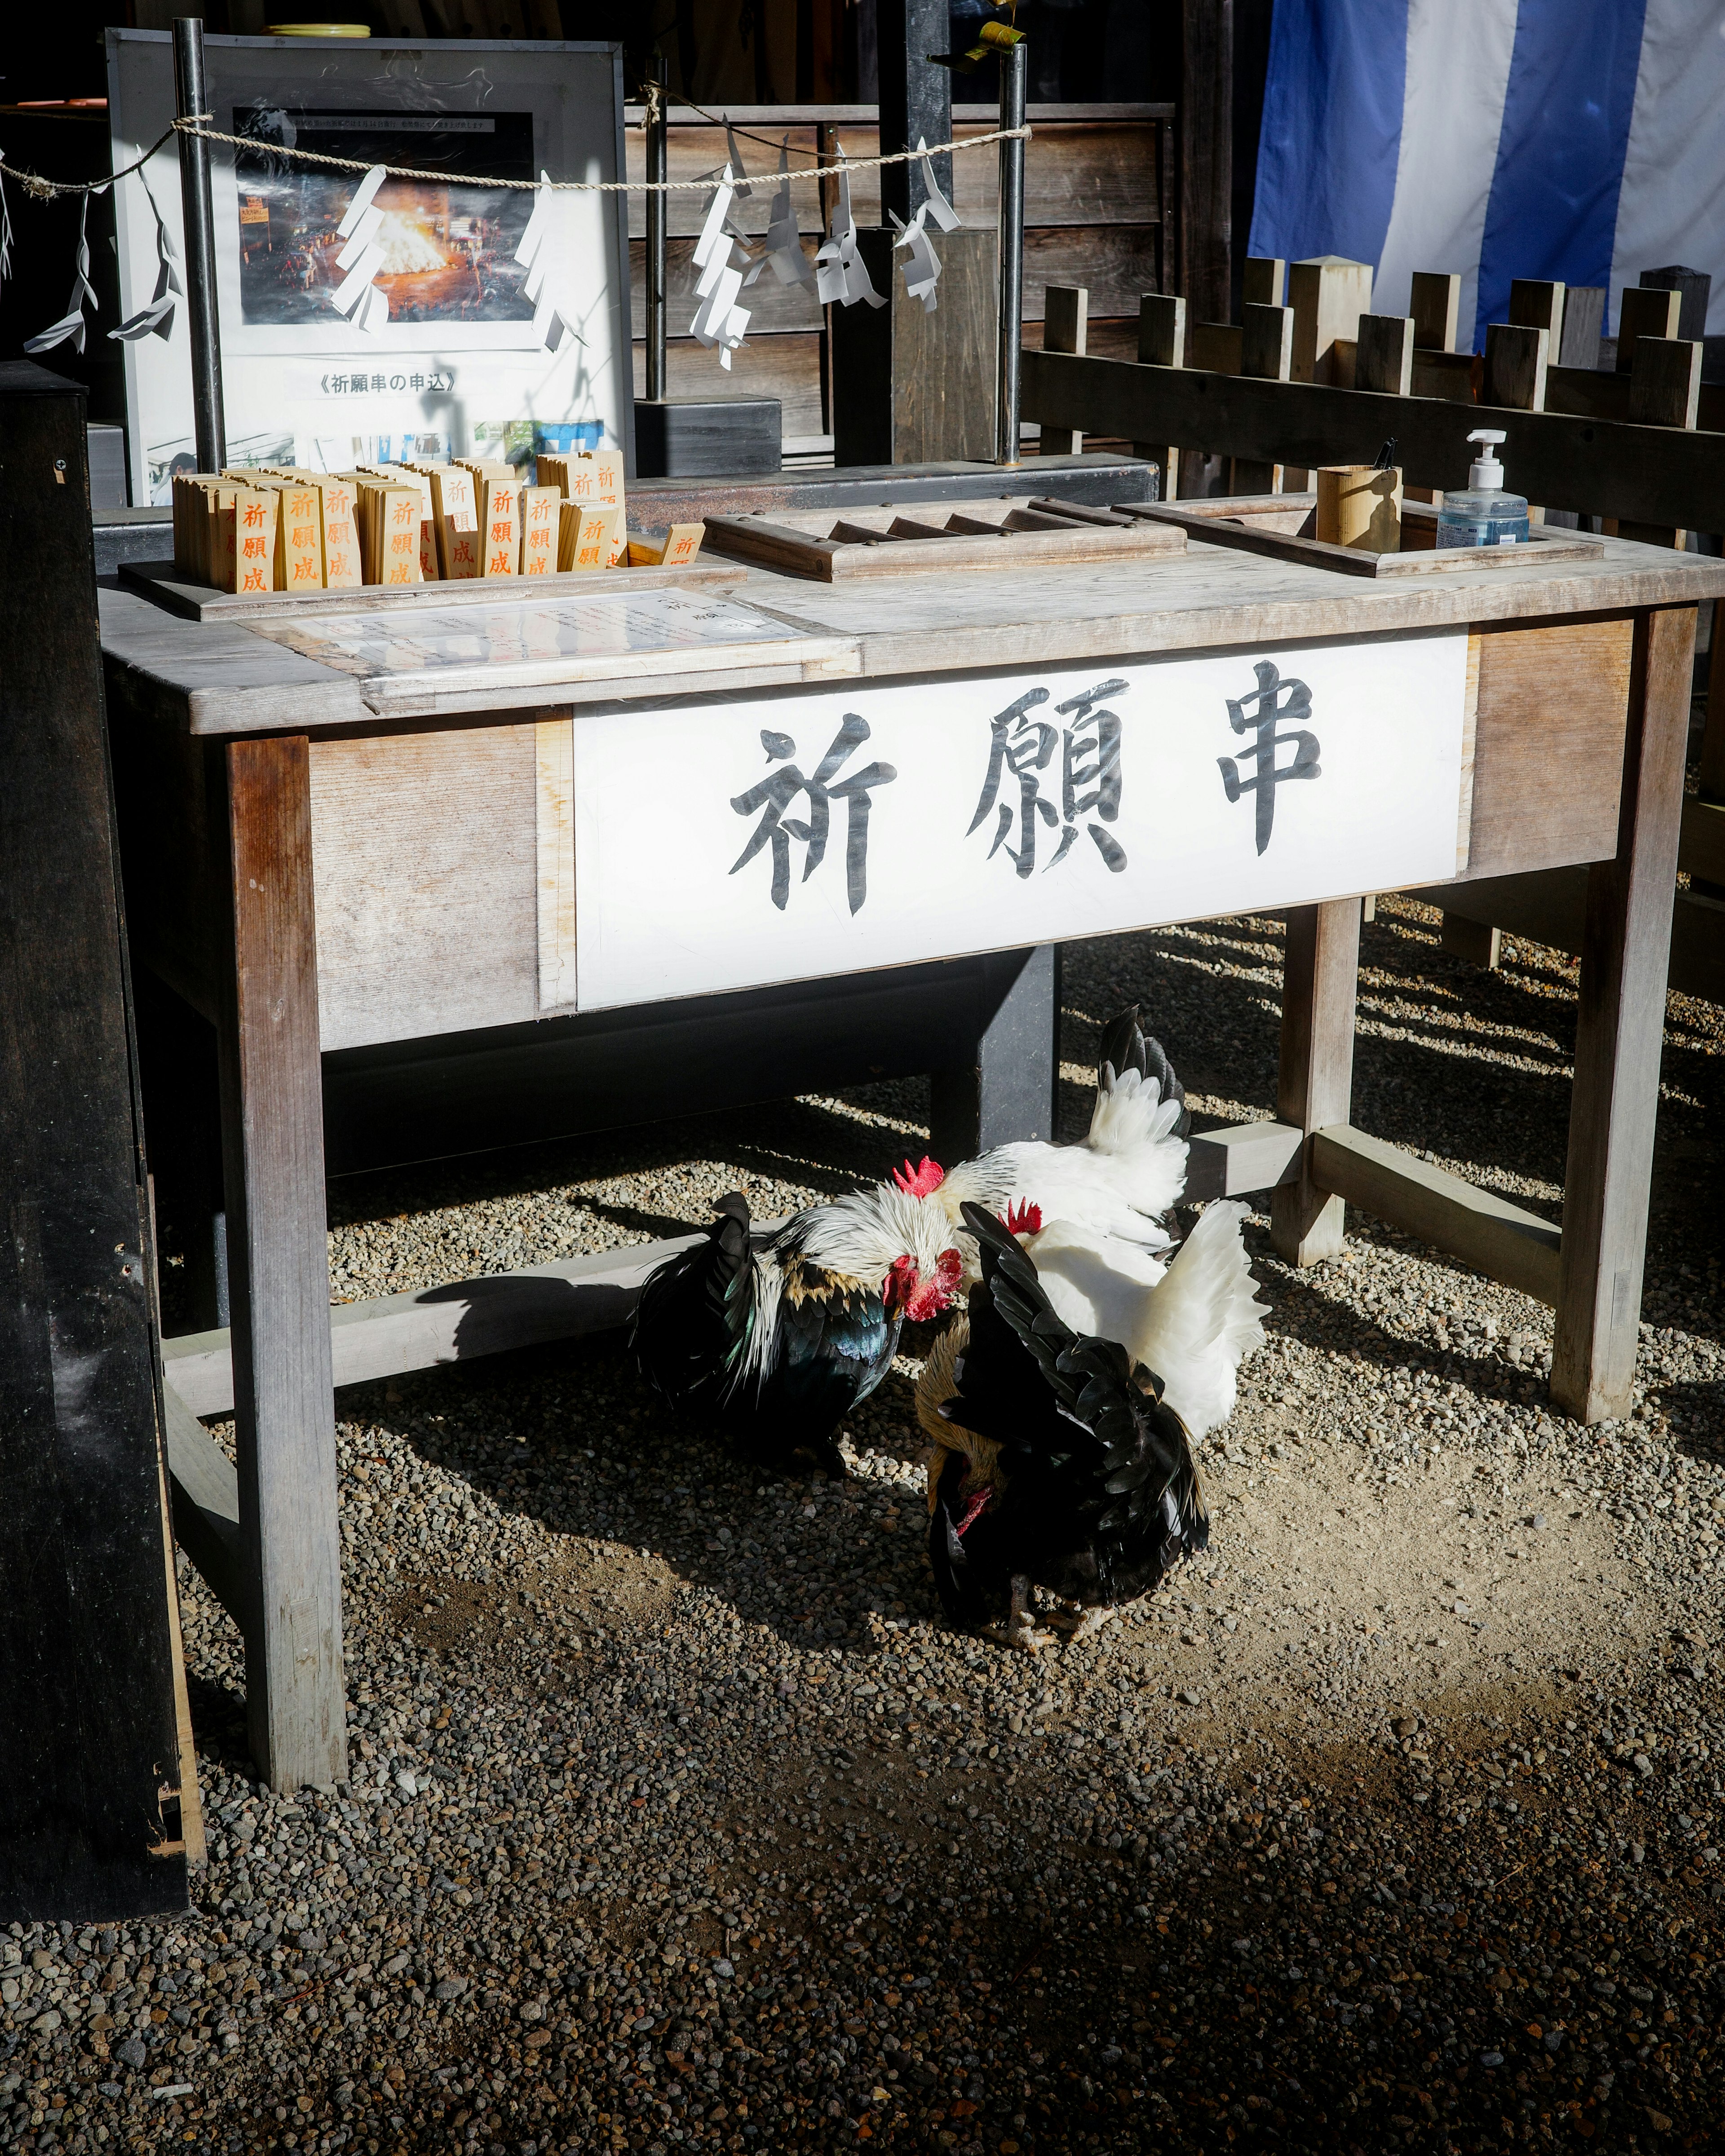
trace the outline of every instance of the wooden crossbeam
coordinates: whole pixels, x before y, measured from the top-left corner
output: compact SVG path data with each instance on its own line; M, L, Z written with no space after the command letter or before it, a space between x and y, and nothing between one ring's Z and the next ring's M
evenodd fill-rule
M1451 916L1499 929L1505 934L1578 956L1582 949L1589 871L1584 865L1420 889L1414 896L1444 910L1446 923ZM1673 992L1725 1004L1725 910L1712 898L1678 891L1674 896L1667 983ZM1680 865L1695 876L1715 886L1725 885L1725 808L1692 798L1685 803Z
M345 1385L606 1329L626 1322L642 1281L655 1265L700 1239L691 1235L331 1308L330 1320L334 1384ZM222 1329L163 1341L166 1379L194 1415L212 1416L232 1411L234 1393L228 1332Z
M1717 885L1725 884L1725 805L1691 797L1684 801L1679 855L1679 869ZM1721 923L1722 941L1725 941L1725 921Z
M174 1537L244 1634L253 1629L245 1593L237 1468L167 1380L163 1385L166 1449Z
M1551 1224L1401 1149L1344 1124L1318 1130L1312 1137L1311 1175L1313 1184L1395 1227L1402 1228L1502 1283L1554 1306L1558 1291L1560 1230Z
M1452 487L1465 477L1468 455L1461 413L1445 400L1342 389L1317 383L1273 382L1198 370L1025 351L1023 375L1025 416L1111 437L1145 441L1201 442L1214 454L1291 466L1372 460L1386 436L1394 434L1406 479L1418 486ZM1502 425L1507 439L1502 452L1516 490L1538 501L1570 501L1584 473L1589 506L1638 521L1704 528L1711 505L1725 497L1725 434L1683 434L1660 427L1478 407L1479 420Z
M1297 1178L1304 1134L1300 1129L1282 1122L1266 1120L1193 1134L1189 1142L1184 1202L1206 1201L1224 1197L1240 1197L1275 1188Z

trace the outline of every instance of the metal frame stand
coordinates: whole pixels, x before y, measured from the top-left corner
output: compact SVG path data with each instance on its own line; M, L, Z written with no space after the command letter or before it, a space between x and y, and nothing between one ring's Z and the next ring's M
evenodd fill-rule
M665 395L667 346L666 307L667 194L650 191L646 198L645 396L649 401L661 402ZM667 65L664 54L655 52L651 58L644 137L646 178L661 187L668 177Z
M1019 464L1020 369L1024 219L1024 140L1019 135L999 144L999 300L996 447L996 465L1011 469ZM999 126L1003 131L1021 129L1024 124L1026 95L1025 44L1021 42L999 51Z
M209 143L201 136L182 130L178 138L192 362L195 448L200 470L218 473L227 463L218 311ZM202 18L176 18L172 28L177 117L183 119L208 118Z

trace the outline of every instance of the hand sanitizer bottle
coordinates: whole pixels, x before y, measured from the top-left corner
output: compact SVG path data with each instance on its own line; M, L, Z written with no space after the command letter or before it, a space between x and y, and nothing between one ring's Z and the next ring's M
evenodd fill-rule
M1469 442L1482 444L1480 454L1471 465L1468 490L1445 493L1437 523L1437 547L1482 547L1527 542L1530 532L1527 498L1502 490L1503 466L1492 452L1506 438L1502 430L1478 429L1468 435Z

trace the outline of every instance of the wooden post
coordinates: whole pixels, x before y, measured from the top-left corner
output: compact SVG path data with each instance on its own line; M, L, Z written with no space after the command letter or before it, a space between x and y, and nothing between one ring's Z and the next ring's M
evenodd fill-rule
M1544 410L1551 335L1547 328L1493 324L1487 330L1481 404L1527 411ZM1543 522L1544 510L1529 503L1529 524Z
M1598 370L1604 324L1608 288L1568 286L1564 300L1561 339L1556 346L1558 364L1567 367L1580 367L1590 372Z
M345 1779L347 1763L341 1593L307 739L291 736L235 739L212 747L211 796L225 805L232 938L223 979L218 1023L242 1539L251 1606L246 1630L248 1720L259 1771L279 1790Z
M1725 806L1725 599L1715 601L1711 629L1706 714L1700 749L1697 790L1701 800ZM1691 890L1696 896L1725 901L1725 884L1692 875Z
M1185 365L1187 303L1184 298L1147 293L1141 295L1137 356L1139 363L1175 367ZM1160 498L1167 503L1177 499L1179 451L1176 445L1133 442L1133 454L1161 465Z
M1497 927L1474 921L1447 911L1441 914L1440 942L1443 950L1488 971L1500 970L1502 932Z
M1342 258L1327 256L1292 262L1288 270L1288 302L1296 316L1290 378L1295 381L1352 387L1352 378L1343 381L1336 349L1338 338L1349 345L1357 341L1360 316L1371 307L1372 266ZM1309 474L1304 468L1288 466L1284 482L1290 490L1301 490L1308 485Z
M1049 285L1045 292L1043 350L1081 355L1086 349L1088 289L1077 286ZM1040 434L1040 449L1043 454L1075 454L1081 453L1083 439L1081 431L1044 426Z
M1411 394L1412 367L1416 333L1415 318L1363 314L1359 317L1354 386L1357 389L1405 396Z
M1410 311L1415 325L1414 342L1418 349L1453 352L1458 332L1461 277L1458 273L1414 272L1411 280Z
M1247 258L1244 265L1242 304L1281 306L1285 301L1286 264L1285 258Z
M946 1165L1002 1144L1053 1137L1056 1132L1061 970L1060 945L1045 945L992 954L983 959L978 1034L973 1061L932 1074L931 1123L935 1157Z
M819 350L821 383L821 431L829 435L835 433L832 346L832 305L822 306ZM825 168L836 163L839 137L834 123L823 121L815 127L818 166ZM830 228L832 213L836 203L838 180L824 177L817 182L820 229L823 243Z
M880 144L883 155L913 149L919 139L935 145L952 139L950 70L931 64L930 54L947 50L952 40L945 0L877 0ZM889 210L906 223L926 198L927 190L920 162L882 167L880 172L882 222L890 228ZM936 182L950 201L952 192L952 157L947 153L931 160Z
M1288 271L1289 302L1296 316L1291 379L1349 387L1338 380L1335 347L1337 339L1350 342L1358 339L1359 318L1370 309L1372 266L1339 257L1324 257L1292 262Z
M1676 264L1640 272L1637 280L1639 289L1661 289L1676 293L1680 302L1677 324L1671 334L1686 341L1704 340L1710 307L1712 274Z
M1481 406L1497 406L1526 411L1543 410L1548 366L1550 338L1548 330L1495 323L1487 329Z
M1286 382L1290 377L1294 324L1293 310L1281 305L1247 301L1242 307L1240 375ZM1235 459L1232 465L1230 489L1235 494L1278 493L1283 490L1284 468L1279 464Z
M0 725L6 744L6 783L0 794L0 886L6 896L0 973L6 1050L0 1060L0 1925L42 1924L118 1923L187 1910L187 1857L176 1798L190 1795L194 1763L177 1732L171 1581L165 1592L158 1424L160 1356L107 747L89 503L85 390L29 362L12 362L0 376L0 526L10 567L10 599L0 622ZM38 2001L29 2000L4 2042L11 2087L53 2040L26 2034Z
M1317 1188L1312 1180L1312 1134L1323 1127L1349 1122L1361 906L1358 898L1291 909L1287 916L1277 1101L1277 1119L1306 1132L1299 1180L1276 1188L1271 1204L1272 1240L1278 1255L1301 1267L1338 1254L1343 1244L1344 1203Z
M940 234L940 304L932 314L906 291L891 228L860 228L858 249L886 305L877 310L861 304L830 309L834 460L837 466L952 460L993 461L996 447L995 375L998 359L999 270L997 234L987 227L968 227Z
M1183 48L1180 101L1180 288L1198 321L1225 321L1231 310L1233 0L1182 0ZM1163 498L1173 500L1173 489L1164 486Z
M1630 420L1635 424L1694 430L1697 424L1703 343L1643 336L1638 338L1631 361ZM1646 543L1681 548L1686 544L1686 532L1676 527L1620 521L1615 524L1616 536Z
M1637 286L1624 288L1620 296L1619 327L1615 351L1615 372L1621 373L1631 372L1636 345L1641 336L1669 339L1677 336L1681 310L1681 295L1675 290Z
M1508 313L1509 324L1519 326L1545 329L1548 333L1550 350L1555 352L1560 346L1565 312L1566 286L1561 280L1515 279L1512 282Z
M1584 935L1551 1389L1553 1404L1584 1423L1625 1415L1631 1402L1666 998L1666 989L1692 671L1695 608L1648 609L1635 618L1617 855L1590 867Z

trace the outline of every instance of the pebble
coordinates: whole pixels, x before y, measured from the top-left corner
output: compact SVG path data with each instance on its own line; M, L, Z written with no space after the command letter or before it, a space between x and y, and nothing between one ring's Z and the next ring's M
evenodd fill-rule
M1725 1020L1672 999L1638 1397L1626 1421L1582 1431L1549 1407L1550 1314L1353 1214L1345 1258L1292 1276L1250 1230L1272 1336L1206 1455L1213 1548L1091 1642L1028 1657L945 1630L931 1594L908 1358L845 1431L848 1480L768 1478L658 1413L608 1338L350 1389L339 1400L351 1760L346 1783L285 1798L259 1788L245 1754L239 1639L183 1560L179 1571L210 1855L182 1918L0 1930L0 2148L541 2155L915 2147L968 2156L1190 2147L1306 2150L1558 2146L1574 2126L1597 2148L1703 2146L1725 2109L1719 2057L1725 1816L1718 1603L1725 1516L1717 1214ZM339 1296L371 1294L668 1232L740 1183L764 1214L877 1173L925 1142L927 1086L912 1081L337 1187L331 1240ZM1429 908L1384 899L1363 941L1355 1119L1538 1208L1558 1203L1575 969L1527 944L1489 977L1444 955ZM1241 921L1075 945L1065 954L1067 1127L1081 1129L1100 1019L1136 998L1172 1049L1199 1112L1234 1119L1274 1100L1277 927Z

